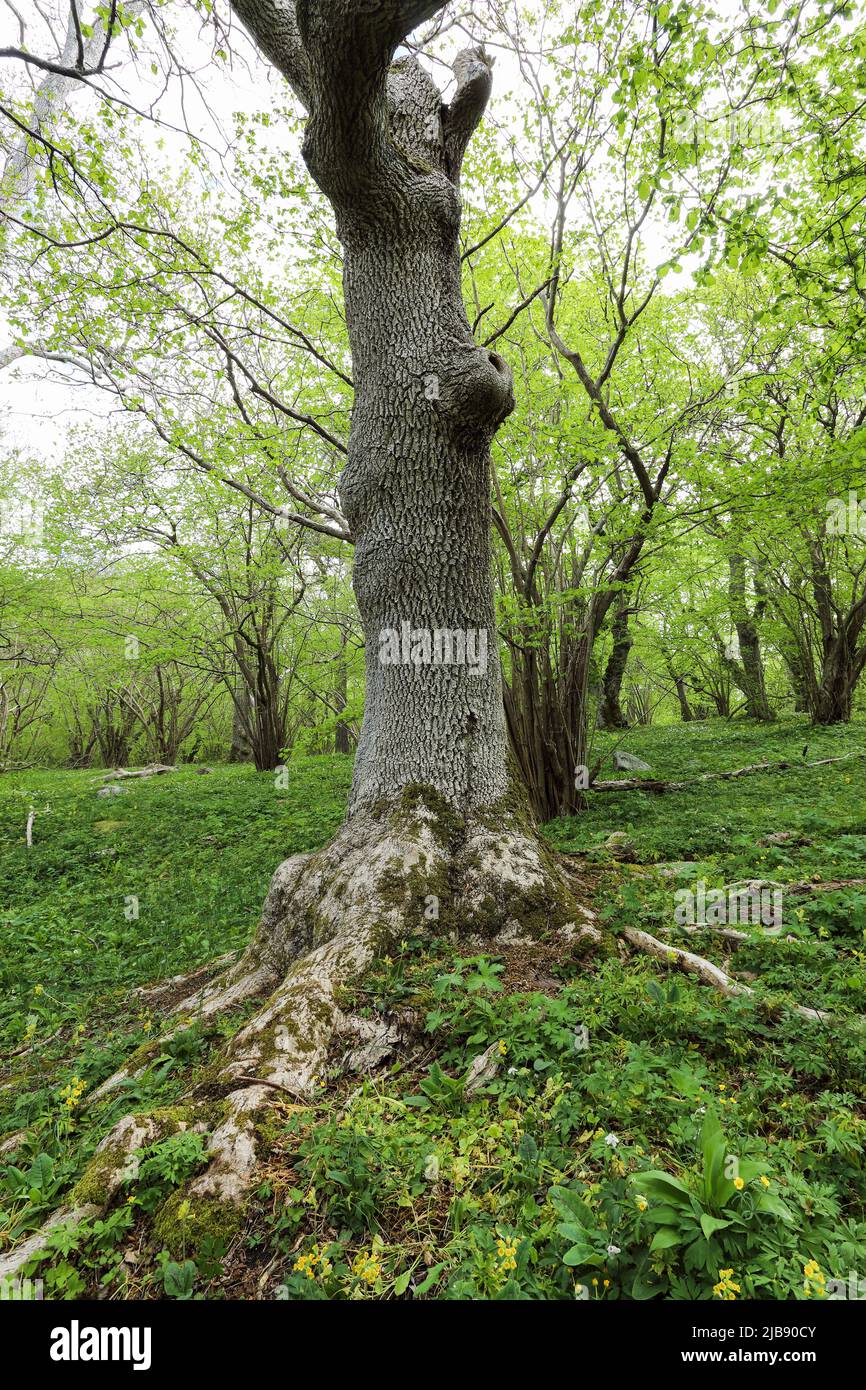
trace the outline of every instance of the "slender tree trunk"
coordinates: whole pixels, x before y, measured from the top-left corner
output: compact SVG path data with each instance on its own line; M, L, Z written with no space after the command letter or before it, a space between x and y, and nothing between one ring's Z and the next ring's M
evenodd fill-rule
M334 695L335 707L339 714L345 710L347 703L347 669L344 655L345 643L337 662ZM352 735L348 724L343 720L338 718L335 729L334 742L334 751L338 754L349 754L352 749Z
M811 709L813 689L817 684L812 666L811 657L794 637L786 634L786 638L779 645L779 651L790 678L795 713L808 713Z
M621 605L617 608L612 624L613 646L604 670L599 718L600 726L607 729L624 729L628 727L628 721L620 704L622 684L633 641L628 622L629 612L627 606Z
M689 702L684 676L674 676L674 682L680 709L681 718L683 722L691 722L696 718Z
M811 710L813 722L819 724L832 724L850 721L855 689L866 663L866 648L852 652L849 640L849 627L844 627L825 648L820 680L814 693Z
M749 718L761 721L769 721L776 718L767 698L764 668L757 619L758 607L755 613L749 611L746 592L746 566L744 556L738 551L729 554L729 595L731 612L738 638L740 662L727 657L727 663L733 679L746 697L746 712Z
M252 711L248 692L245 682L238 678L232 698L232 726L229 759L230 763L248 762L252 757L249 732L252 721Z

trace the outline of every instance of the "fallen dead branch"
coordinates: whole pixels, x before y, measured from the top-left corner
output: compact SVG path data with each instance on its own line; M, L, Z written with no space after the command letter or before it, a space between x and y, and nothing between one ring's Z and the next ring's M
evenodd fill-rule
M121 768L114 769L103 776L101 780L106 781L140 778L147 778L153 776L161 775L177 771L176 765L151 764L139 769L129 770Z
M612 792L638 790L658 794L687 789L708 782L723 780L733 780L759 773L771 773L801 769L809 769L866 757L866 748L844 755L807 762L790 760L759 763L728 771L704 773L692 778L676 781L668 781L651 778L637 778L597 781L591 784L588 790L599 792Z
M742 996L754 996L755 992L751 987L736 980L720 967L703 957L661 941L641 929L627 926L623 933L626 940L638 950L659 960L664 964L676 966L714 988L727 997ZM791 1002L788 1007L799 1016L811 1021L825 1024L862 1026L863 1019L842 1020L831 1014Z

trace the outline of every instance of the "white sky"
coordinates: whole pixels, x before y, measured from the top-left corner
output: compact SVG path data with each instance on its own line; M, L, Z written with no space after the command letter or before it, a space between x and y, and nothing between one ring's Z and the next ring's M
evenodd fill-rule
M239 30L234 34L232 70L210 59L211 34L202 35L193 13L181 6L169 8L180 33L179 49L195 72L195 83L184 83L182 106L180 84L175 81L158 107L163 120L178 126L185 124L221 149L234 111L254 112L268 106L268 82L281 89L282 81L259 62ZM104 418L117 410L116 401L83 381L74 370L30 360L0 372L0 437L53 467L59 462L71 433L95 415ZM134 68L127 64L118 74L118 91L139 107L153 97L154 85L147 59ZM160 158L179 168L185 143L184 136L144 124L139 137L156 152L157 141L162 142ZM496 89L501 93L519 90L522 80L516 63L497 52ZM19 42L16 19L0 0L0 46ZM662 232L648 227L644 240L650 255L661 261L666 253ZM22 80L23 66L9 62L0 66L0 80ZM34 30L32 44L35 51L50 52L45 29ZM94 96L78 90L69 103L77 110L94 103ZM0 351L12 340L7 325L0 319ZM42 7L63 14L63 0L42 0ZM35 0L16 0L17 7L28 19ZM665 290L681 289L685 278L672 276L665 283ZM738 8L737 0L725 0L724 9L732 14ZM433 68L438 81L443 81L440 66ZM499 120L511 114L500 105ZM539 199L538 214L544 218L543 199ZM200 87L208 106L204 106L195 85ZM686 277L691 268L684 262Z

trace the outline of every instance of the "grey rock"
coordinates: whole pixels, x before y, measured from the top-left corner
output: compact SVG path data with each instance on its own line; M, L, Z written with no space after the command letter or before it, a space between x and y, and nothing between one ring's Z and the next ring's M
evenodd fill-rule
M798 831L782 831L772 833L759 840L758 844L765 847L788 844L792 846L807 845L811 843L809 837Z
M651 766L647 763L635 755L619 750L614 753L614 765L617 770L634 771L651 771Z

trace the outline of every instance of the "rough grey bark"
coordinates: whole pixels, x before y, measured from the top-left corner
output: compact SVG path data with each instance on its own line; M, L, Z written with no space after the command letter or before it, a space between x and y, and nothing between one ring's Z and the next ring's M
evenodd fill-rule
M494 804L507 791L508 775L490 560L490 442L514 404L511 372L499 355L475 345L462 300L459 257L460 171L465 149L490 97L491 65L481 50L467 50L453 64L458 87L450 105L414 56L391 63L396 47L410 29L442 8L441 0L383 0L375 7L338 0L299 0L296 7L270 0L235 0L235 7L263 50L278 64L309 110L303 154L310 172L333 206L344 251L344 290L356 393L348 460L339 493L355 542L354 586L367 643L367 695L350 803L350 815L415 783L432 788L463 814ZM452 657L468 639L471 654L487 656L473 665L435 660L435 633L452 633ZM396 653L382 639L397 634L397 661L382 663Z

